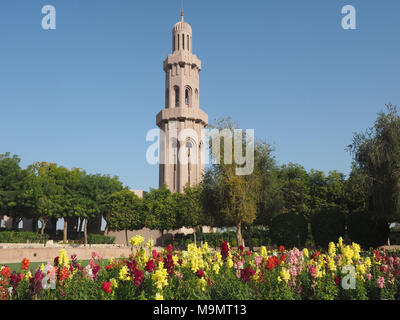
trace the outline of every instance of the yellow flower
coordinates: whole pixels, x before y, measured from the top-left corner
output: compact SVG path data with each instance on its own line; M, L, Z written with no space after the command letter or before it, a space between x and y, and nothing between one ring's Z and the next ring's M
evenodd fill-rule
M368 257L367 257L364 262L367 267L370 268L372 264L371 261L372 260Z
M214 266L212 267L213 271L217 274L219 274L220 266L220 265L216 263L212 265Z
M329 246L328 252L329 256L334 257L336 253L336 247L334 243L332 241L331 243L330 241Z
M161 290L163 287L168 285L168 279L167 281L168 274L167 270L163 268L163 264L161 261L158 268L152 275L152 280L153 280L156 287Z
M268 254L267 250L265 246L261 246L260 249L260 254L262 257L267 259L268 258Z
M139 246L142 242L143 244L144 239L143 236L139 235L135 235L137 236L132 237L129 241L132 246Z
M307 257L309 257L309 252L307 248L304 248L302 251L304 256Z
M108 260L109 264L113 264L114 262L114 260L115 259L111 258Z
M118 281L117 283L116 279L112 278L113 279L110 279L111 286L114 288L118 288Z
M280 271L280 276L287 284L290 279L290 275L289 271L286 268L282 268L281 273Z
M155 300L164 300L163 296L159 293L156 293Z
M328 269L332 271L336 271L337 270L334 258L331 256L330 258L329 256L328 263Z
M44 267L44 266L43 262L40 267L40 270L43 271Z
M128 274L128 270L127 266L123 266L120 271L119 274L119 279L124 281L131 280L131 278Z
M63 249L60 249L59 252L59 256L58 263L60 267L67 267L69 265L69 261L67 251Z
M205 290L207 286L207 282L204 277L200 279L197 279L199 288L203 291L205 291Z
M27 280L30 280L28 279L32 278L32 273L29 271L25 274L24 278Z
M203 253L207 253L209 250L208 244L209 243L205 242L202 247Z
M229 269L233 267L234 264L232 258L228 257L226 261L227 265L227 266Z
M365 264L360 264L362 265L357 264L356 268L356 272L360 274L360 275L364 275L366 272L366 268Z
M280 276L279 275L277 279L278 283L282 282L282 280Z
M150 239L147 241L146 246L150 251L151 249L154 245L154 242L151 236Z
M343 238L341 237L339 237L338 246L338 247L340 250L343 246Z

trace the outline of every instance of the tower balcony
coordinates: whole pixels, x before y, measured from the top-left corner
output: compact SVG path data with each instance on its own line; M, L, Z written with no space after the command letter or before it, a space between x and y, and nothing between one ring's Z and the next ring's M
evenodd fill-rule
M170 65L179 64L189 64L196 67L200 70L201 70L201 60L194 54L184 51L178 51L173 54L168 55L168 56L164 61L164 71L166 71L168 66Z
M208 116L203 110L195 108L181 107L172 108L164 109L159 112L156 117L156 122L157 126L160 126L162 122L167 122L171 120L190 120L201 123L205 126L208 125Z

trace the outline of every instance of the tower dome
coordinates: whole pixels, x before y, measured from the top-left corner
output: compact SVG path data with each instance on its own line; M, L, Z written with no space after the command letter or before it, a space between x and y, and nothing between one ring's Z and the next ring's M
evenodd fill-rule
M192 50L192 29L190 25L186 22L184 20L184 16L183 11L182 9L181 16L181 21L178 22L174 25L172 35L173 33L173 52L178 51L187 51L191 52Z

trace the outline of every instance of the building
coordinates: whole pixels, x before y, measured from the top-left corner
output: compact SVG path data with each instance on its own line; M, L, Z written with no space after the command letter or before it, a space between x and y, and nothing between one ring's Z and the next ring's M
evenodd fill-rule
M164 60L165 82L165 108L159 112L156 118L156 123L160 130L160 144L159 185L161 186L165 183L172 192L183 192L184 186L198 184L201 180L205 166L203 129L208 125L208 115L200 107L199 74L201 70L201 62L196 55L192 53L192 28L184 19L184 15L182 10L181 20L174 25L172 32L172 53Z

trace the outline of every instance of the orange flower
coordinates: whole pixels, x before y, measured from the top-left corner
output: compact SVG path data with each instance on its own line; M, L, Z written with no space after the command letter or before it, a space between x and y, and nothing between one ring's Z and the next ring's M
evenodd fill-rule
M59 277L60 282L62 282L70 277L69 271L67 267L64 267L60 270Z
M26 271L27 271L30 265L30 263L29 259L25 258L24 258L21 263L21 269L22 269Z
M0 268L0 274L3 278L4 279L10 278L10 270L8 266L4 266Z

